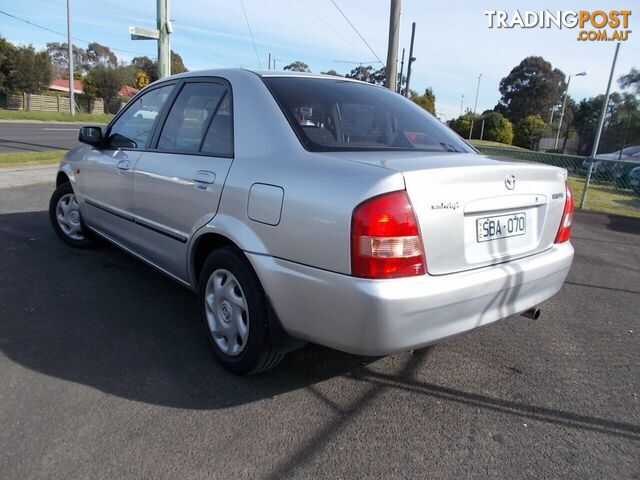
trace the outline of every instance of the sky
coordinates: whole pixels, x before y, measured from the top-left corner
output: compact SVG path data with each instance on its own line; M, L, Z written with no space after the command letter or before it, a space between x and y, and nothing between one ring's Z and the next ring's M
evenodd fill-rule
M482 74L477 111L494 108L499 99L499 81L526 56L540 55L567 74L588 71L588 76L573 78L569 95L578 99L605 93L615 46L615 42L582 42L576 40L577 29L489 29L485 10L504 10L513 13L515 2L506 0L461 0L451 3L422 0L402 0L399 58L404 47L408 58L412 21L417 23L411 88L421 93L430 86L436 94L436 108L440 118L449 119L460 114L462 95L465 109L473 109L478 75ZM334 0L370 46L371 51L330 0L243 0L249 25L244 17L241 0L169 0L173 26L172 49L180 54L189 70L239 66L266 69L268 54L275 58L278 69L296 60L303 60L315 73L332 69L344 74L360 62L378 67L377 58L386 61L390 0ZM123 62L139 55L156 56L155 41L131 41L128 31L130 24L155 28L155 0L71 0L74 43L85 48L88 41L95 41L111 47ZM12 42L43 48L51 41L66 42L66 2L62 0L0 0L0 10L56 32L62 32L64 36L0 14L0 34ZM519 10L632 10L629 40L622 42L616 69L615 78L640 65L640 12L633 11L634 2L598 1L571 2L563 0L519 2Z

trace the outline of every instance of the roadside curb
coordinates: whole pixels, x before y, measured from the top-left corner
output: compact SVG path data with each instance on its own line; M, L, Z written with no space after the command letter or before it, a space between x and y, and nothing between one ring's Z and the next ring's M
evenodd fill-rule
M59 165L57 163L45 165L30 165L0 168L0 189L19 187L35 184L54 182Z

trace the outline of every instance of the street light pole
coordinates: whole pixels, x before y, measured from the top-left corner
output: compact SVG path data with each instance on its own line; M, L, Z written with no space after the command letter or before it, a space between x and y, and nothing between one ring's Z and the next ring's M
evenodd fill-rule
M405 48L402 49L401 66L400 73L397 88L397 93L401 94L402 90L404 68Z
M70 115L73 116L75 115L74 80L73 50L73 46L71 32L71 0L67 0L67 19L68 41L68 59L69 87L69 95Z
M473 115L471 122L471 125L469 133L469 138L467 139L471 140L472 136L473 129L476 112L479 92L479 88L481 80L482 74L479 74L477 85L476 95L475 100L474 106Z
M619 41L616 46L606 92L601 111L591 153L589 157L589 169L585 181L580 204L579 208L583 209L592 173L594 161L598 148L609 100L610 92L620 45Z
M413 51L415 35L415 30L416 24L414 21L412 24L412 31L410 45L408 64L407 73L406 85L405 90L405 97L409 96L410 85L412 65L416 59L413 55Z
M559 123L557 130L557 133L554 146L554 150L557 150L558 146L559 138L562 126L563 119L567 101L569 88L571 79L571 75L569 75L563 101ZM587 72L581 72L574 75L576 76L583 76L587 75ZM552 114L551 120L553 117L553 109Z

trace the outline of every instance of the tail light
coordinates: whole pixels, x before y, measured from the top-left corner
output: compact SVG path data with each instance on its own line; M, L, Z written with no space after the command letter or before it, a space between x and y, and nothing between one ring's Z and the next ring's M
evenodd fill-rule
M425 258L417 221L406 191L403 190L389 193L372 198L362 203L354 210L352 218L351 241L352 275L360 277L381 279L423 275L426 271Z
M556 244L565 242L570 239L571 233L572 220L574 209L574 205L572 193L568 183L566 183L566 192L564 208L562 218L558 232L555 241Z

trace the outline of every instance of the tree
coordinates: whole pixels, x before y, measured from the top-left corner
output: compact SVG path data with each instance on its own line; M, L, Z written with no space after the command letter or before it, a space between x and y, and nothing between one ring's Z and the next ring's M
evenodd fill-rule
M638 94L640 94L640 69L632 68L628 74L621 76L618 80L619 85L623 88L630 88L634 90Z
M374 71L372 66L366 66L360 65L352 70L349 74L345 75L345 77L354 79L378 85L383 85L386 77L386 71L384 66L381 69Z
M462 115L448 122L449 127L452 129L462 137L465 138L469 138L469 132L471 127L471 123L473 116L473 112L467 111Z
M30 93L36 93L40 92L50 84L52 77L52 68L49 56L46 51L37 52L33 46L29 45L28 47L19 47L12 50L8 58L9 70L6 80L7 90L12 91Z
M361 65L353 69L352 69L350 73L345 75L345 77L354 79L370 83L375 83L371 80L373 79L372 74L373 66L363 66Z
M135 82L133 86L138 89L141 89L147 86L150 82L149 78L146 73L142 71L138 71L136 74L136 78Z
M102 98L104 103L104 112L108 113L109 104L112 99L115 98L118 92L126 83L126 78L128 73L124 67L114 67L98 64L83 78L83 90L85 94L92 98Z
M305 63L301 61L295 61L290 64L284 67L284 70L294 71L301 72L311 72L308 65Z
M499 112L489 110L484 112L481 116L474 124L473 138L479 138L481 132L484 140L492 141L507 144L512 144L514 135L513 124ZM484 128L482 132L482 123L484 120Z
M536 114L532 114L527 116L516 123L514 134L514 144L526 148L533 150L537 147L539 141L547 127L546 124L540 115Z
M171 74L176 74L186 72L188 71L186 67L183 62L182 57L177 53L171 50Z
M435 107L435 103L436 97L433 91L430 87L425 90L424 95L412 95L411 98L412 101L431 113L435 115L436 112Z
M68 43L49 42L46 50L51 60L53 67L55 76L58 78L68 78L69 61L68 60ZM90 67L85 50L72 44L74 63L74 78L77 72L82 75L86 73Z
M14 54L15 48L12 44L2 37L0 37L0 91L8 91L8 86L7 81L11 69L10 65L10 61Z
M553 68L551 64L541 57L531 56L524 59L505 77L500 82L501 99L495 110L503 114L510 120L515 123L531 115L538 115L543 118L548 118L551 107L559 103L562 95L566 90L565 75L559 70Z
M158 80L158 73L157 64L153 60L146 56L140 56L132 58L131 64L138 70L145 73L148 78L150 83Z
M86 55L87 61L91 66L103 65L111 67L117 67L118 63L118 57L112 52L110 48L102 45L96 42L92 42L87 46Z
M331 70L324 72L319 72L323 75L329 75L333 76L342 77L342 75L341 75L334 70L332 68Z

